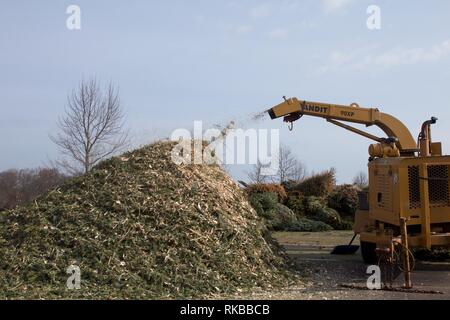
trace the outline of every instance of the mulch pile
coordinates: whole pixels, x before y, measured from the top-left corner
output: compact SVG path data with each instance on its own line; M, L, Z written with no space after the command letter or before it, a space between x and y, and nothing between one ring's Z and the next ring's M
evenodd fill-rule
M218 165L177 165L172 162L170 154L175 143L159 142L100 163L89 174L71 179L62 186L40 197L29 205L0 213L0 298L134 298L138 299L198 297L234 293L257 287L268 287L286 284L291 279L285 268L285 260L264 236L264 226L240 189ZM81 289L67 290L66 283L69 276L66 272L70 265L77 265L81 271Z

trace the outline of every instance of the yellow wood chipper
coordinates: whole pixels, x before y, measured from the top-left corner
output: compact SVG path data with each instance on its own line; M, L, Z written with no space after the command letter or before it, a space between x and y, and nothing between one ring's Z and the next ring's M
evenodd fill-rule
M412 287L409 275L411 269L410 262L410 247L422 247L426 248L450 246L450 176L450 156L442 155L442 147L440 142L431 142L431 125L438 121L434 117L424 122L416 141L406 126L393 116L380 112L378 108L364 108L354 103L348 106L307 101L283 97L285 101L267 110L272 119L281 117L290 124L304 116L321 117L333 124L375 141L369 148L369 161L368 165L369 187L367 192L360 193L360 204L355 216L354 232L360 236L362 258L366 263L375 264L382 255L400 255L405 273L405 287ZM385 133L387 137L378 137L343 122L362 124L368 126L376 125Z

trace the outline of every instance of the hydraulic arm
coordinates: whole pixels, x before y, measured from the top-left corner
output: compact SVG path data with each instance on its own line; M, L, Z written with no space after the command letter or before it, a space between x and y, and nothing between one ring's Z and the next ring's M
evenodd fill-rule
M284 121L291 123L306 115L325 118L329 122L378 142L370 146L369 151L371 157L386 157L413 156L418 150L416 142L410 132L404 124L393 116L381 112L376 108L363 108L355 104L349 106L300 100L296 98L292 98L286 99L284 96L285 101L275 106L267 111L272 119L284 117ZM340 121L363 124L367 126L377 125L388 137L383 138L377 137L366 132L343 123Z

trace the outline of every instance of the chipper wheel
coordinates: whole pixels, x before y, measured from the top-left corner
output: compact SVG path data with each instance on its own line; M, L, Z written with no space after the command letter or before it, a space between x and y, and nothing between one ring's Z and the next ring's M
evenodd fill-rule
M374 243L361 241L360 243L361 249L361 253L363 260L366 264L377 264L378 260L378 258L376 252L376 244Z

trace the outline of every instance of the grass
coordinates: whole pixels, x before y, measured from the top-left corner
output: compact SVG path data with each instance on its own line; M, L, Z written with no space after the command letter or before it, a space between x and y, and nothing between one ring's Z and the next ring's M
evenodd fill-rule
M316 232L273 232L272 235L279 243L283 245L290 244L305 244L330 245L341 245L348 244L353 236L354 232L348 230L342 231L332 230L334 231ZM359 245L359 241L358 237L354 240L353 244Z

